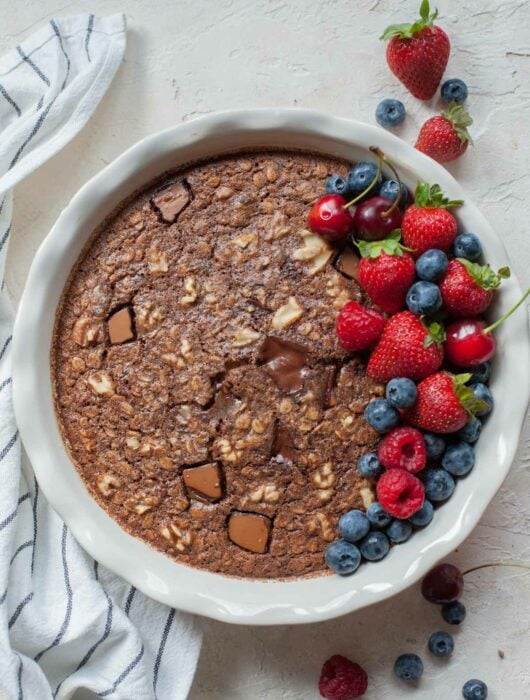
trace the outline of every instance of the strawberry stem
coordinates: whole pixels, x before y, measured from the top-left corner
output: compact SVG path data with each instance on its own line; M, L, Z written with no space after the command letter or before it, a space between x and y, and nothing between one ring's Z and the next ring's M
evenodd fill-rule
M376 147L370 147L369 151L370 150L378 155L378 164L376 174L374 178L367 188L352 200L344 205L343 204L343 208L346 209L355 204L359 201L367 194L368 194L377 183L381 175L382 167L382 151L380 156L379 154L375 152L380 150Z
M529 296L530 292L530 288L528 288L521 298L511 309L489 326L483 330L483 333L486 334L490 333L494 330L509 317L513 314L516 310L525 300Z

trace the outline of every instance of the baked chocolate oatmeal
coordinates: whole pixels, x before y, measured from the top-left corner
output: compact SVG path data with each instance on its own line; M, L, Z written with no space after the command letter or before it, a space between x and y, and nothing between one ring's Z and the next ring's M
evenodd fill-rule
M361 477L355 467L359 456L377 443L377 433L363 420L363 407L382 389L367 378L363 358L346 353L339 345L334 327L339 310L349 300L362 298L355 276L357 259L352 250L340 251L306 229L307 205L322 193L322 181L331 173L345 174L349 165L334 159L300 153L274 152L226 157L190 167L164 177L128 202L100 228L73 272L58 313L52 361L58 419L70 454L86 485L104 509L126 530L185 564L239 577L280 578L326 573L324 549L336 537L338 517L350 508L365 508L373 499L373 484Z

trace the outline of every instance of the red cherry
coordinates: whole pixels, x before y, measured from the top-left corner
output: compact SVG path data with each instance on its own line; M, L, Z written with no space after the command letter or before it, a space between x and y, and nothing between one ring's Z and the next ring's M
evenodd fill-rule
M423 597L430 602L437 604L443 604L451 602L460 598L464 586L464 582L462 574L456 566L446 563L437 566L428 573L423 580L421 589Z
M486 323L482 320L465 319L453 322L446 328L446 341L445 346L447 359L455 365L465 368L473 367L490 359L494 354L496 347L496 341L491 333L485 333Z
M357 237L369 241L380 240L388 237L390 233L396 229L400 228L403 216L401 210L396 205L393 209L394 202L386 197L378 196L374 196L358 205L353 218L354 225Z
M339 195L325 195L316 202L311 209L308 216L308 226L315 233L330 241L337 241L345 238L353 230L353 218L348 207L346 208L347 200Z

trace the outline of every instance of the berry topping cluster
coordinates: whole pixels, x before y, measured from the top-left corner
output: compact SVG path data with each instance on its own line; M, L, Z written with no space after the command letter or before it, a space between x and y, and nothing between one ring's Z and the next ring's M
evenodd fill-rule
M370 148L378 162L364 161L355 164L346 175L333 175L326 181L327 194L313 204L307 222L312 231L337 246L340 260L346 251L360 255L355 277L364 293L364 300L347 302L338 315L336 330L340 344L349 352L368 352L367 373L374 381L386 384L385 398L375 398L365 408L364 416L369 425L382 436L377 452L368 452L360 457L357 468L361 476L372 481L378 499L364 512L355 509L345 513L338 522L340 538L329 545L325 557L327 565L340 576L354 573L364 561L378 561L385 557L393 546L407 541L416 529L425 527L433 520L436 508L451 497L460 479L468 475L475 465L474 445L480 436L483 421L494 407L489 386L490 360L495 351L494 329L522 303L489 326L483 318L504 278L510 277L508 267L495 271L483 260L482 244L476 234L460 231L452 210L464 203L447 198L438 185L419 182L412 203L398 172L378 147ZM433 653L450 653L448 640L434 640ZM414 676L420 666L407 659L398 666ZM388 168L391 178L383 172Z

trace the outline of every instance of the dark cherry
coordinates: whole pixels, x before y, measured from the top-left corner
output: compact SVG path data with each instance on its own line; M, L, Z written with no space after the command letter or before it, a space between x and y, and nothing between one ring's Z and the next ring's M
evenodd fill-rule
M330 241L337 241L346 238L353 228L353 217L347 205L347 200L341 196L332 194L321 197L312 207L308 216L308 226L315 233Z
M487 324L482 320L469 320L465 319L451 323L446 329L446 338L445 347L447 359L457 366L464 368L472 368L490 359L496 351L496 341L492 334L484 332Z
M400 228L403 215L401 211L397 206L392 209L394 202L386 197L379 196L375 196L366 200L357 206L353 219L355 231L357 237L368 241L381 240L388 237L389 234L396 229ZM383 215L389 212L387 216Z
M425 599L432 603L441 604L452 602L460 598L464 585L463 575L457 567L448 563L444 563L437 566L428 573L423 580L422 585L422 594Z

